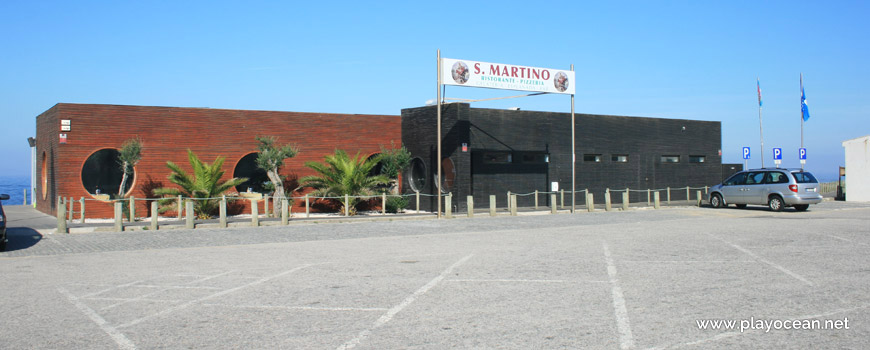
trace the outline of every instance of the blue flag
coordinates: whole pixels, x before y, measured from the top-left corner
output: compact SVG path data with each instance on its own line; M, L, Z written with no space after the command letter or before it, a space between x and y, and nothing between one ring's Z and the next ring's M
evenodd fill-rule
M805 93L802 81L802 74L801 77L801 109L803 121L807 121L810 117L810 115L807 104L806 99Z

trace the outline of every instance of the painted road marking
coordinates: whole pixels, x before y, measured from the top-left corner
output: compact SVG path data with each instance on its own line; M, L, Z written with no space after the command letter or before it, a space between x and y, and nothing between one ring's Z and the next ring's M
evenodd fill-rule
M634 341L627 312L624 296L617 277L617 271L608 246L606 242L602 242L604 254L607 266L607 272L612 288L612 293L614 312L618 327L620 346L621 349L630 349L634 347Z

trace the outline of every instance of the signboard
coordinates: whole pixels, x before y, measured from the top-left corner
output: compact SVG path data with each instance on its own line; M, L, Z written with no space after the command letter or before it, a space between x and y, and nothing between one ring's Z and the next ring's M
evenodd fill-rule
M61 131L69 131L71 130L71 126L69 125L61 125Z
M806 148L800 148L799 151L799 159L801 160L805 160L807 159Z
M773 159L776 160L781 160L782 158L782 153L781 148L773 148Z
M570 70L545 68L493 63L444 58L441 61L441 83L445 85L465 86L550 93L565 94L575 94L575 73Z
M67 142L67 134L63 133L59 134L59 143L62 144L66 144Z
M554 192L558 192L559 190L559 183L557 182L551 182L551 191Z
M468 152L468 144L466 143L462 143L462 152Z
M743 147L743 159L746 160L750 159L750 147Z
M68 119L62 119L61 121L61 125L71 125L71 121Z

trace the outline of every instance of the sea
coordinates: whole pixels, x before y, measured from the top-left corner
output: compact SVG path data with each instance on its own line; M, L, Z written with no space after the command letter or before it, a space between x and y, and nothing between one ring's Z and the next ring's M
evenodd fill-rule
M25 175L23 176L0 176L0 194L8 194L11 199L3 201L3 205L24 205L24 195L23 191L27 189L27 203L30 204L30 186L31 180L29 175Z

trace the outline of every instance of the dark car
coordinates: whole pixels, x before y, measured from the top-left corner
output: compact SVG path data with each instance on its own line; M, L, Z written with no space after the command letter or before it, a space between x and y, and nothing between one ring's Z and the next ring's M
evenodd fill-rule
M2 201L10 198L8 194L0 194L0 251L5 251L7 239L6 232L6 223L7 219L4 210L3 212Z
M733 204L740 208L750 205L765 205L774 211L779 211L786 207L792 207L798 211L804 211L812 204L820 203L823 199L819 191L819 183L811 173L800 169L778 169L756 169L738 172L719 185L713 186L710 190L710 203L712 207L717 208Z

